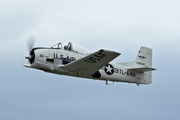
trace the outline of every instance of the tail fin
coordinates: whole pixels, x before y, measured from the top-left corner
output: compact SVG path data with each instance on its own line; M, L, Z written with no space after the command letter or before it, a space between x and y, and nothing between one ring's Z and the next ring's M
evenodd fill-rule
M144 71L144 72L148 71L149 68L149 72L150 71L155 69L151 68L152 66L152 49L145 47L142 46L139 51L137 56L136 59L132 62L118 63L124 66L130 68L128 69L132 69L134 70L139 69L140 71Z
M144 80L140 82L146 84L150 84L151 82L152 76L152 72L150 71L155 70L157 69L152 68L152 49L145 47L141 47L136 58L133 62L119 63L124 66L129 70L141 73L143 73L144 77Z
M140 67L144 66L148 67L152 67L152 49L145 47L141 47L137 56L133 64L133 67Z
M154 70L157 70L153 68L152 67L152 49L145 47L141 47L137 56L135 60L135 62L134 60L131 64L131 67L127 69L130 70L131 70L139 72L146 72Z

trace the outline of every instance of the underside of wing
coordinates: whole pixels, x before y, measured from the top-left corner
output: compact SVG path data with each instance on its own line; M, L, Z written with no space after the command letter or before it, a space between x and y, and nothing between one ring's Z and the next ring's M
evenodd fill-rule
M75 72L88 75L91 75L100 69L111 61L115 58L121 54L113 51L103 50L104 49L100 50L85 57L68 64L64 66L61 66L59 67L70 72Z

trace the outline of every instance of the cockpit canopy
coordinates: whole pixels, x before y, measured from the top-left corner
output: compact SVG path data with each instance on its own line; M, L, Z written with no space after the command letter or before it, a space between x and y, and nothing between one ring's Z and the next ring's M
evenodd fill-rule
M90 51L83 47L75 44L72 44L70 41L69 43L65 42L60 42L62 43L59 43L55 45L52 47L50 48L59 49L66 50L78 53L87 54L92 53Z

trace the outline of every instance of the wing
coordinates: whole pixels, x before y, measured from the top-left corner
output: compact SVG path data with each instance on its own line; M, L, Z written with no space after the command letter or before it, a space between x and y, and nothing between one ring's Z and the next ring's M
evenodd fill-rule
M121 54L113 51L103 50L104 49L100 50L85 57L68 64L64 66L60 66L60 68L64 69L70 72L77 72L83 74L90 75L94 73L100 69L111 61L115 58Z

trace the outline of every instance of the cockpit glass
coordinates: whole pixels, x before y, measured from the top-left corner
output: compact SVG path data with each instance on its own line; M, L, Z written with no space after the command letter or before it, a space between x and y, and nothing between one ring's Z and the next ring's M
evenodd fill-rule
M87 54L92 53L90 51L83 47L75 44L73 44L73 48L74 52L82 53L83 54Z
M90 51L83 47L76 44L72 44L71 42L67 43L68 42L61 42L63 43L59 43L55 45L52 47L51 48L57 49L61 49L74 52L78 53L87 54L92 53Z
M58 48L58 45L60 44L57 44L52 47L50 48Z
M60 43L57 44L50 48L61 49L62 48L62 44Z
M62 44L60 43L59 42L58 48L61 49L62 48Z

